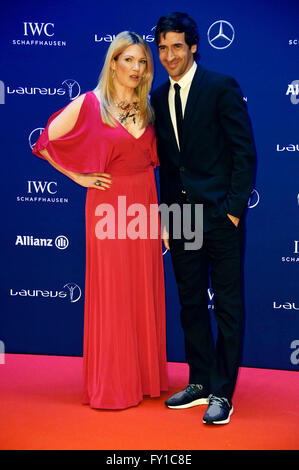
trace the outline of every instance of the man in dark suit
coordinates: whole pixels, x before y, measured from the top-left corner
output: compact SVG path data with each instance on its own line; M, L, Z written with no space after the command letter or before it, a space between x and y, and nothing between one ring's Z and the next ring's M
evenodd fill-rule
M209 404L203 419L203 423L228 424L233 409L232 398L237 378L241 352L243 328L242 263L242 250L244 230L243 217L254 183L256 157L250 121L240 88L234 79L225 75L207 70L196 63L198 36L196 23L186 14L177 12L161 18L156 27L156 41L159 51L159 58L169 75L169 80L152 93L151 101L155 112L158 153L160 161L160 202L167 204L191 204L192 209L198 204L203 204L203 243L200 249L185 250L185 237L175 238L173 221L163 232L164 245L170 250L181 304L181 321L184 332L186 359L189 365L189 385L164 402L170 408L179 409L204 404ZM211 330L207 291L210 284L214 294L214 313L218 328L216 345ZM193 219L197 215L193 209Z

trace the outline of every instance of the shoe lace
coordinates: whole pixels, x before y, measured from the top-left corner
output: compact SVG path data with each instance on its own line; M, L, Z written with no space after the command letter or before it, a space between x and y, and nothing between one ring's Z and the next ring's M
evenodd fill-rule
M212 395L210 395L209 398L209 405L216 405L223 406L225 404L229 407L231 406L228 400L224 397L219 397Z
M202 390L202 386L200 385L194 384L190 384L184 389L187 393L188 392L192 394L197 393Z

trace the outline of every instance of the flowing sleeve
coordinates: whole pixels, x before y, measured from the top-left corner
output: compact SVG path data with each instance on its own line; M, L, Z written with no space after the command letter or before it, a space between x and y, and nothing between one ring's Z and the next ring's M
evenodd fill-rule
M90 92L87 92L82 103L77 120L73 128L68 132L62 136L53 140L49 140L48 131L50 123L65 109L65 107L53 114L49 119L46 127L41 134L33 148L32 152L41 158L46 159L39 151L46 149L53 161L65 169L71 171L82 173L103 172L105 165L105 159L102 151L101 153L96 144L98 140L95 129L97 116L93 116L93 107L90 103Z

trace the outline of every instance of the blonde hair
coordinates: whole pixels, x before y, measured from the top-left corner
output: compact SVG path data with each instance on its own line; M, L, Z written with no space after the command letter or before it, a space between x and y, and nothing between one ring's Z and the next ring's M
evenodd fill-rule
M153 78L153 60L151 50L144 40L136 33L128 31L123 31L117 35L110 45L106 55L105 61L99 79L98 84L94 91L98 90L100 95L101 113L102 121L112 127L116 127L117 123L115 119L109 111L114 103L115 93L115 89L113 81L113 74L111 68L111 62L118 59L117 58L125 49L134 44L140 45L144 50L147 60L147 64L145 72L141 81L135 90L138 99L141 118L143 122L143 127L145 127L154 120L154 114L149 101L148 96L150 91Z

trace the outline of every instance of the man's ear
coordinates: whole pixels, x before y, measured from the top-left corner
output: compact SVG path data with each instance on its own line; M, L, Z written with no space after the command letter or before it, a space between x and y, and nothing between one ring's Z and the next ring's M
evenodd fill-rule
M191 46L191 49L190 49L193 54L197 51L197 45L195 44Z

